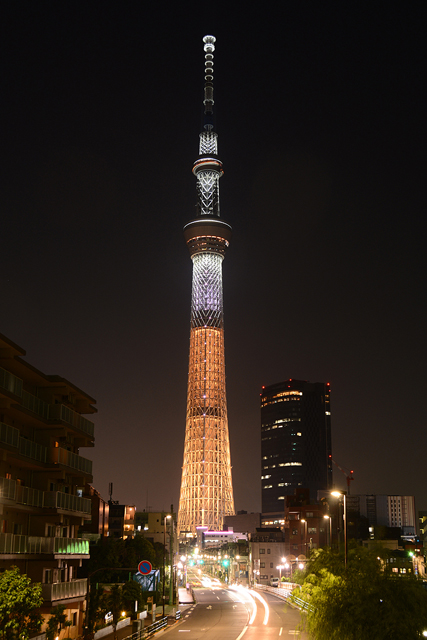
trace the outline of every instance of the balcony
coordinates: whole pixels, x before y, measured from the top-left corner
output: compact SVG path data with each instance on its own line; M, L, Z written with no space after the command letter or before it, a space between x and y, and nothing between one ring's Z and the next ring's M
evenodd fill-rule
M44 507L47 507L89 514L91 513L91 500L86 498L80 497L75 495L67 494L63 492L44 492Z
M17 485L15 480L0 477L0 499L9 499L19 504L36 507L45 508L53 508L82 513L91 514L91 500L62 492L44 492L40 490L28 487Z
M43 463L47 461L47 455L48 449L44 446L32 441L26 439L21 437L19 440L19 453L24 456Z
M0 498L7 499L14 501L18 504L37 507L43 507L43 491L19 485L18 485L14 479L0 478Z
M51 448L51 461L55 464L62 465L81 472L82 473L88 475L92 475L92 461L60 447Z
M8 445L17 448L19 443L19 430L9 425L3 424L5 423L0 422L0 443Z
M0 499L4 499L15 500L16 492L16 481L11 479L0 477Z
M61 555L89 555L89 541L78 538L47 537L18 535L3 533L0 536L0 554L38 554Z
M40 490L28 487L17 485L16 488L15 501L19 504L36 507L43 507L43 496L44 492Z
M19 397L22 397L23 389L23 381L19 378L13 374L7 371L0 367L0 387L8 392L13 394Z
M93 438L94 435L94 423L82 416L63 404L49 405L49 419L64 422L84 432Z
M49 418L49 410L50 406L49 404L26 391L22 391L22 404L21 406L34 413L46 420Z
M52 584L42 584L42 593L44 601L52 602L58 600L63 600L68 598L85 597L87 589L87 579L81 579L79 580L74 580L70 582L60 582Z

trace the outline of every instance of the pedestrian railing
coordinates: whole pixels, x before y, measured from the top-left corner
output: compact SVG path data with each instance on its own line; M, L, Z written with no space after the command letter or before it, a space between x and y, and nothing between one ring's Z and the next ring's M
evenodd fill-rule
M150 636L159 631L167 626L167 617L165 617L160 619L154 623L142 629L127 637L125 640L142 640Z

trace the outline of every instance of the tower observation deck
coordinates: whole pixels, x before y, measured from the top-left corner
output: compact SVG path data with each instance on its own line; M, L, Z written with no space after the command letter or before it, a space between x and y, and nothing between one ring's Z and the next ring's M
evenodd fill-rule
M184 235L193 264L190 342L185 440L178 518L178 528L181 536L196 536L196 528L200 526L217 531L222 529L224 516L234 514L226 396L222 277L222 264L231 236L231 226L220 219L219 180L223 173L222 164L218 157L218 137L213 125L213 74L215 37L207 35L203 38L205 55L204 126L199 138L199 156L193 166L193 173L197 180L197 216L184 226Z

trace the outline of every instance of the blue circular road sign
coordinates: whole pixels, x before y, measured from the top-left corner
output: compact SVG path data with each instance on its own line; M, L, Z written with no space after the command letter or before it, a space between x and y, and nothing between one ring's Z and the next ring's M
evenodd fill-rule
M143 575L149 575L152 570L152 566L150 562L144 560L139 563L138 568L139 573Z

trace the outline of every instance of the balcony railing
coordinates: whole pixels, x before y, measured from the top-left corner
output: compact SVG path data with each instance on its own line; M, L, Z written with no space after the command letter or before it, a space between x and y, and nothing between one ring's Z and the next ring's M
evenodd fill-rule
M36 414L45 420L56 421L62 421L84 432L93 438L94 435L94 423L84 417L68 407L62 404L50 404L46 402L26 391L22 391L22 384L21 386L21 393L19 394L22 398L22 406L28 410ZM12 375L0 368L0 388L1 386L1 371L10 376ZM14 386L13 381L9 382L9 386Z
M11 479L0 477L0 498L6 499L15 500L16 492L16 481Z
M44 446L35 442L26 439L21 437L19 440L19 451L21 455L25 456L40 462L47 462L47 457L48 449Z
M3 424L5 423L0 422L0 443L9 445L13 447L17 448L19 443L19 430L9 425Z
M93 437L94 433L94 423L82 416L63 404L58 404L56 405L50 405L49 418L51 420L59 420L67 423Z
M49 417L49 411L50 405L46 402L24 390L22 393L22 406L28 410L34 413L47 420Z
M52 584L42 584L42 593L44 601L53 601L71 598L86 596L87 586L87 579L82 579L78 580L74 580L70 582L60 582Z
M2 533L0 536L0 554L47 554L54 555L89 555L89 541L78 538L48 537L30 536Z
M18 485L16 487L15 501L19 504L30 506L39 507L43 507L43 496L44 492L40 490L24 486Z
M34 488L18 485L15 480L0 477L0 498L12 500L19 504L37 507L54 508L71 511L89 514L91 513L91 500L86 498L62 492L44 492Z
M92 461L60 447L51 448L51 461L56 464L60 464L79 471L88 475L92 475Z
M86 498L61 492L44 492L44 507L48 507L78 512L82 512L87 514L91 514L91 500Z
M17 396L22 397L23 389L23 381L19 378L13 374L0 367L0 388L4 389L9 392Z

